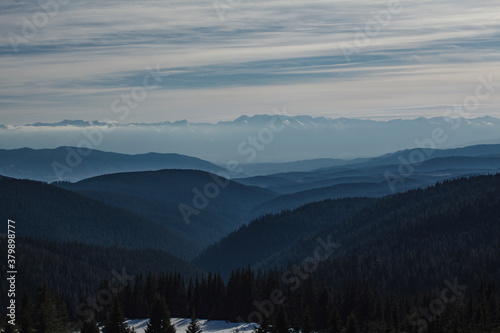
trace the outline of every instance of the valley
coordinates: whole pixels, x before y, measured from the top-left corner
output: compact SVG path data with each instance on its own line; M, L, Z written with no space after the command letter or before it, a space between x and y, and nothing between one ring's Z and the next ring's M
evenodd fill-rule
M199 318L246 322L264 327L273 321L285 320L288 326L324 330L333 325L344 329L354 324L374 332L398 329L417 329L411 308L435 293L441 283L459 278L460 299L467 304L496 301L495 294L478 295L473 291L485 284L491 285L498 278L500 195L500 145L479 145L455 149L428 151L425 159L408 163L423 150L405 150L378 157L341 161L319 160L307 161L252 166L262 174L258 176L225 178L220 176L222 167L212 166L212 170L179 169L175 162L171 168L147 171L159 166L146 155L131 156L132 165L121 156L97 151L91 153L125 170L141 165L145 170L102 174L76 181L45 182L1 176L0 181L0 213L17 221L19 266L28 268L29 274L18 278L26 294L38 295L41 289L54 290L71 304L80 304L119 274L129 280L112 295L120 301L125 317L139 323L150 315L154 294L164 295L173 316L188 319L193 308ZM470 323L476 321L462 308L453 306L446 310L446 316L460 315ZM112 303L101 301L100 308L109 310L92 312L95 320L104 323ZM74 306L65 316L84 319L82 307ZM25 150L30 155L53 156L46 151ZM10 164L19 165L31 160L11 157ZM443 327L444 323L425 321L425 327ZM387 309L377 313L377 306L393 308L389 322ZM163 156L166 163L188 157ZM279 168L288 172L271 173ZM277 300L278 290L284 302ZM211 165L199 160L197 165Z

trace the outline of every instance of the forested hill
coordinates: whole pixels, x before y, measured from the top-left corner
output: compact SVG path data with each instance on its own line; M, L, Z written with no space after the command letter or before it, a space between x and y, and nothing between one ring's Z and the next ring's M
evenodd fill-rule
M198 266L211 271L220 272L225 278L234 269L248 264L255 266L274 254L280 252L301 239L312 235L325 228L340 222L352 216L377 200L372 198L346 198L348 199L327 200L322 202L308 204L294 210L286 210L274 215L270 214L261 217L242 227L208 248L192 261Z
M144 217L121 208L114 207L55 186L39 182L1 177L0 182L0 215L10 219L16 221L16 233L20 236L32 236L60 241L77 241L83 243L98 245L114 245L129 248L154 248L185 255L184 258L193 255L195 247L172 230Z
M17 245L16 254L17 265L19 269L18 280L18 294L20 299L25 290L32 293L43 281L60 294L65 296L72 304L77 304L82 294L93 292L97 292L100 282L105 279L128 276L131 278L136 277L143 272L179 274L184 277L192 277L202 272L190 264L164 251L151 249L130 249L114 246L105 246L91 245L74 242L57 242L45 239L18 236L16 240ZM1 290L7 290L7 282L5 279L0 282ZM0 238L0 247L6 248L7 238ZM7 270L5 259L0 261L0 267L3 271Z
M207 172L195 170L168 170L119 173L89 178L76 183L62 183L57 185L111 205L132 211L141 216L150 219L167 228L175 231L179 238L190 244L200 252L207 246L217 241L250 220L250 211L256 206L276 196L274 192L263 188L243 185ZM178 256L192 258L179 249L171 251Z
M388 196L367 207L352 217L329 227L308 238L303 239L285 250L270 257L261 267L279 267L290 262L297 262L309 254L313 253L318 244L316 240L320 237L329 237L341 246L333 251L329 261L319 265L318 274L324 274L337 282L343 280L348 276L364 282L376 285L380 288L389 292L411 293L439 286L444 279L456 276L469 285L477 286L480 280L489 277L500 279L500 174L448 181L422 190L413 190L406 193Z
M296 263L313 254L318 244L317 239L329 237L341 246L332 253L331 257L334 261L324 267L325 274L336 279L344 279L346 275L354 274L369 283L377 283L389 290L399 289L406 292L438 283L448 275L459 275L471 283L476 282L483 276L500 273L500 201L500 174L447 181L425 189L414 190L373 200L369 205L365 199L350 199L346 201L328 201L310 204L290 212L265 216L252 222L205 251L194 261L207 269L225 271L217 260L233 262L232 258L243 258L242 266L248 264L263 268L284 267L291 263ZM351 204L350 214L339 214L338 205L343 202ZM321 229L310 233L302 230L313 231L318 225ZM359 200L359 210L354 209Z

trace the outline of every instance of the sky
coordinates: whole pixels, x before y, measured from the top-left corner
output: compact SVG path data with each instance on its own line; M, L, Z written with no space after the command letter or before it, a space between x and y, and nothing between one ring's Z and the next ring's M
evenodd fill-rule
M192 122L212 122L235 119L241 115L272 114L273 109L286 107L288 114L369 119L386 119L442 116L446 109L477 95L476 89L481 80L493 80L490 94L477 105L474 116L500 116L500 1L447 0L422 1L336 0L143 0L139 1L65 0L6 0L0 2L0 124L20 125L38 122L57 122L65 119L106 120L122 123L174 121L186 119Z

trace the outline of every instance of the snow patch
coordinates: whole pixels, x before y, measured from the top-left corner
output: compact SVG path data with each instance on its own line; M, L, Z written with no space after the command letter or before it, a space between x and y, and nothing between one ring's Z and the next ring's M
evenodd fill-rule
M226 321L216 320L208 320L200 319L199 322L201 325L202 331L206 333L216 332L227 333L233 333L237 330L241 333L250 333L254 331L254 326L258 327L258 324L252 323L234 323ZM134 329L138 333L145 333L149 319L136 319L127 321L128 325ZM176 329L177 333L182 333L186 332L190 319L182 318L172 318L171 322Z

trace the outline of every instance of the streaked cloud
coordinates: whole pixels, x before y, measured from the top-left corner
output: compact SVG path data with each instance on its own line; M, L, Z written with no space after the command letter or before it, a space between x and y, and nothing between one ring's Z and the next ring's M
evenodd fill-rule
M15 53L8 38L10 32L22 37L23 17L29 21L44 10L35 1L2 1L0 8L0 107L1 123L17 124L68 119L97 120L116 117L110 110L111 102L140 84L147 67L160 66L162 81L130 115L126 122L152 122L170 120L212 121L235 118L241 114L269 113L272 108L287 105L291 113L334 117L391 118L441 115L446 106L460 103L473 92L479 76L492 74L500 82L500 23L498 19L500 4L496 1L400 1L403 11L392 16L389 24L347 60L342 53L340 43L353 43L357 33L378 13L388 8L388 1L321 1L243 0L225 11L221 21L211 1L129 1L65 0L67 4L59 6L58 12ZM500 94L494 94L477 109L477 116L487 115L500 116Z

